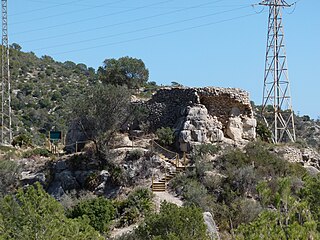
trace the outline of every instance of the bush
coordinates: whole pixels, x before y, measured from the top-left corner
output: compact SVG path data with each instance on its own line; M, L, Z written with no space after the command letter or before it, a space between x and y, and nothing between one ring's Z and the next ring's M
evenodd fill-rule
M71 218L77 218L86 216L89 220L89 224L96 230L102 232L100 233L108 232L108 228L111 222L115 217L116 212L114 207L110 200L106 199L102 197L99 197L94 199L83 201L78 204L69 211L68 216Z
M18 183L17 175L19 171L19 167L15 162L8 160L0 160L0 197L8 193L15 188Z
M203 157L203 156L208 154L213 155L218 153L221 149L221 147L217 145L214 145L209 143L207 144L202 144L195 147L194 151L194 155L199 155L197 156Z
M198 239L205 240L209 239L206 233L206 226L204 223L202 212L199 208L193 207L179 207L174 204L163 202L161 205L160 213L156 214L151 214L145 219L144 223L139 226L136 232L137 238L135 239L146 239L169 240L193 240Z
M141 188L136 190L129 195L127 199L122 202L119 202L118 205L117 209L120 220L120 226L125 226L130 225L136 222L143 217L150 213L152 209L152 193L147 189Z
M15 196L7 196L0 200L0 239L7 239L23 240L28 239L60 239L83 240L92 239L90 240L105 239L88 224L87 219L69 219L65 216L63 206L44 191L41 185L38 183L34 186L30 186L24 189L20 188Z
M24 146L29 147L27 146L32 146L32 141L30 137L24 134L21 134L17 136L13 139L12 144L15 147L17 145L20 147Z
M159 143L165 146L168 146L172 144L174 140L173 130L171 128L167 127L163 127L159 129L157 129L156 134L158 138Z
M49 150L42 148L35 148L37 149L29 150L23 153L23 157L25 158L29 158L35 156L40 156L47 157L51 156L51 152L50 154Z
M144 155L143 151L137 149L127 152L126 159L126 161L135 161L139 159Z
M265 124L260 121L257 122L256 132L259 138L263 141L267 142L271 142L272 140L272 134L271 132Z

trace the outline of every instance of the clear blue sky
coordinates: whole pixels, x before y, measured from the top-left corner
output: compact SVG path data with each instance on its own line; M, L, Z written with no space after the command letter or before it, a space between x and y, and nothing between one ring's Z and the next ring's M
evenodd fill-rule
M254 8L250 5L260 1L246 0L131 0L8 0L9 18L9 43L16 42L22 46L23 51L34 51L37 56L48 55L59 61L71 60L77 63L83 63L96 69L107 58L118 58L124 56L129 56L143 59L150 72L150 81L155 81L159 84L169 84L173 81L189 86L206 86L237 87L247 90L256 104L261 104L268 14L266 9L258 6ZM320 68L319 64L320 50L320 19L319 14L320 0L299 0L295 7L284 10L285 37L294 110L301 115L307 114L314 118L320 117ZM286 0L289 4L297 0Z

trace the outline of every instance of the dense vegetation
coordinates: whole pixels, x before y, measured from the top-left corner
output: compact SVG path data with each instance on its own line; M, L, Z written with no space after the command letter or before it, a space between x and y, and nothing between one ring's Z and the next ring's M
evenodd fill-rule
M178 177L171 183L171 187L184 198L186 205L197 206L214 214L223 239L318 239L320 235L319 229L320 225L319 210L319 190L316 186L319 182L320 176L311 176L301 165L288 162L272 152L273 145L258 142L249 144L243 151L232 149L223 154L213 162L208 162L205 153L210 151L203 148L193 156L196 163L196 169Z
M17 44L10 45L10 61L11 79L13 92L12 97L13 122L14 136L24 134L36 144L43 144L49 130L57 129L66 132L71 119L74 118L73 113L76 108L84 103L84 95L88 98L94 89L100 89L109 84L121 86L126 86L127 89L135 89L142 86L151 86L155 84L147 84L149 73L142 60L128 57L124 57L119 59L106 59L101 67L96 71L92 67L88 67L82 63L78 64L68 61L61 63L46 55L39 58L32 52L28 53L22 51L21 47ZM122 92L125 97L128 90L122 88L118 92ZM97 90L96 94L101 94L107 91ZM113 92L110 86L107 92L109 94ZM94 104L93 99L90 104Z

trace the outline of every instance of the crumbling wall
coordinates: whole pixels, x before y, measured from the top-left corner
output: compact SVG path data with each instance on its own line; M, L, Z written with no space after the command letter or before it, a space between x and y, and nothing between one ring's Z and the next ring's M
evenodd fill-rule
M199 98L196 89L192 88L162 88L153 95L152 99L148 101L146 105L150 113L148 119L150 123L151 130L155 130L162 127L169 127L173 128L177 121L181 116L187 107L199 103Z
M207 87L203 88L164 88L159 90L146 104L150 112L149 120L151 129L155 130L162 127L170 127L175 129L176 139L179 145L181 151L189 151L195 145L202 143L221 141L226 137L236 141L240 141L244 139L250 140L255 139L256 133L255 134L256 121L253 117L253 113L249 98L249 94L244 90L233 88L222 88Z

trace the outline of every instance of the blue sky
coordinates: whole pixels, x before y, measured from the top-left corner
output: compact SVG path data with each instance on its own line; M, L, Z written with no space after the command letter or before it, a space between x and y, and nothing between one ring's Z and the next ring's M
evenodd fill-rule
M196 1L186 0L76 0L8 0L9 14L9 43L16 42L22 46L23 51L34 51L37 56L48 55L59 61L69 60L96 68L107 58L118 58L124 56L129 56L142 59L150 71L150 81L155 81L159 84L170 84L174 81L187 86L213 86L242 88L249 92L252 100L261 105L267 29L267 8L251 5L260 2L252 0L200 0ZM295 112L301 115L307 114L316 119L320 116L319 98L320 94L320 68L319 64L320 48L320 19L319 14L320 0L299 0L294 8L284 10L284 22L292 100ZM289 4L296 0L288 0Z

